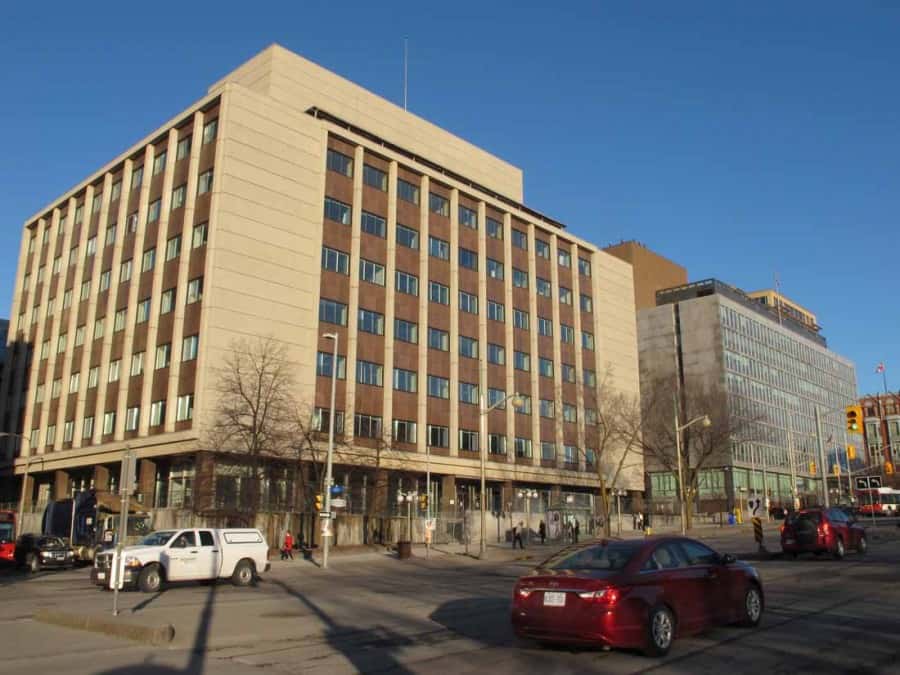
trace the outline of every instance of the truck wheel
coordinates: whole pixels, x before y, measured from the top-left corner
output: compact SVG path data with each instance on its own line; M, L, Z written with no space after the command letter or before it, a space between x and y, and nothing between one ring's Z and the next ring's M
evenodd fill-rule
M33 554L29 554L26 558L26 568L29 573L34 574L40 572L41 568L40 562L37 556Z
M246 587L252 584L255 578L255 569L252 561L243 558L236 566L232 575L232 583L236 586Z
M152 593L157 592L161 589L162 583L162 578L160 568L156 565L149 565L143 568L138 578L138 585L141 591L147 593Z

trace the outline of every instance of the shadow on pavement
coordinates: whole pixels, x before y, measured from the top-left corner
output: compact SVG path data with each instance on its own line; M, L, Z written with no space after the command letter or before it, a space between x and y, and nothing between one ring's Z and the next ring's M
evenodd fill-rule
M325 641L334 650L344 656L358 673L372 672L411 673L396 657L397 650L412 645L411 639L383 626L376 626L370 629L362 629L338 623L327 613L303 593L276 579L273 583L298 600L325 625Z
M476 597L452 600L444 603L428 616L431 620L464 637L492 647L516 645L516 639L512 631L510 621L510 600L507 596L496 597Z
M177 668L166 665L153 663L152 656L142 662L108 670L102 672L98 675L191 675L203 673L206 664L207 648L214 607L216 591L216 587L213 583L209 589L191 649L189 661L184 668ZM160 596L162 591L140 604L145 606Z

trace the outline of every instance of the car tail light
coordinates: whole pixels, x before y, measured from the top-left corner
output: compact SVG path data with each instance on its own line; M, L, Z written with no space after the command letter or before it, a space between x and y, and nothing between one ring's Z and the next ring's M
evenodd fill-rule
M830 525L826 522L820 525L819 530L819 534L824 537L828 536L830 532Z
M514 597L517 599L527 599L530 595L532 593L532 589L523 587L520 587L515 590Z
M783 533L785 532L786 528L786 524L782 524L780 527L780 532Z
M620 589L608 587L599 590L579 592L578 595L581 599L590 601L595 603L607 605L615 605L618 601L621 595Z

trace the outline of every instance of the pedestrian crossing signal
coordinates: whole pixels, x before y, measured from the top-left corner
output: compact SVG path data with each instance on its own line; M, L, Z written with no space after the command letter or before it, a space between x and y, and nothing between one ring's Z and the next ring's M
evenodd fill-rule
M816 475L816 463L814 462L810 462L809 465L809 473L812 475Z
M320 493L315 496L315 509L318 511L322 511L323 507L323 497Z
M847 456L849 460L855 460L856 458L856 447L853 445L848 445L846 449L847 451Z

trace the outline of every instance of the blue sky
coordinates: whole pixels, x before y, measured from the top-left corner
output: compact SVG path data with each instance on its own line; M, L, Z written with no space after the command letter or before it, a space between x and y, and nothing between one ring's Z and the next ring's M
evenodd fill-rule
M686 266L693 280L714 276L748 290L769 286L778 272L784 293L816 312L832 347L856 362L861 391L881 390L874 366L884 360L891 389L900 388L900 303L896 300L900 201L900 89L895 78L900 57L900 7L884 0L860 0L854 3L588 2L458 2L449 4L348 2L87 4L17 3L5 8L0 33L3 151L0 155L0 316L9 313L21 225L25 219L201 95L214 80L275 41L391 100L401 100L402 38L409 36L411 110L524 169L526 203L566 223L573 232L600 245L634 238Z

